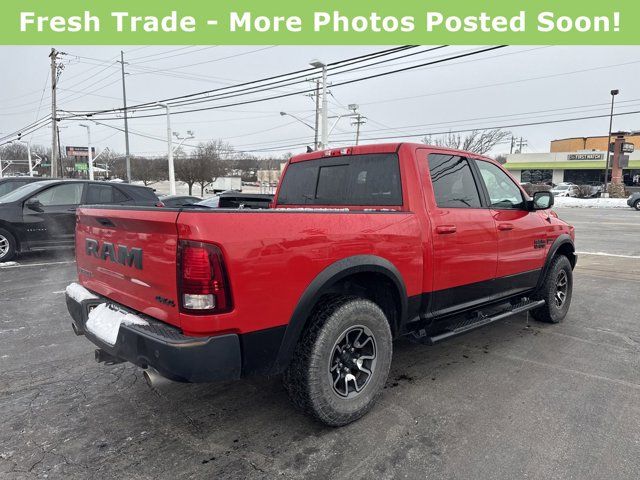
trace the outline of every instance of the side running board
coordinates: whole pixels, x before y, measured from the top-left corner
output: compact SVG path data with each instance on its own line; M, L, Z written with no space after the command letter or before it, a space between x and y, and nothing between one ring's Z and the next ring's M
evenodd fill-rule
M526 299L506 310L502 311L490 316L485 315L480 311L477 312L476 316L462 320L449 326L447 330L432 336L428 336L425 343L434 344L450 338L489 324L502 320L511 316L519 314L539 307L545 304L545 300L532 300Z

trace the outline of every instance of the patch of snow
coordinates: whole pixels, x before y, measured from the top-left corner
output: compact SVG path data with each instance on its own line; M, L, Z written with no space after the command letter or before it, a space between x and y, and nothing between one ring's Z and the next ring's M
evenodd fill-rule
M577 251L579 252L575 252L579 255L586 255L601 256L614 257L623 258L636 259L640 259L640 256L629 255L619 254L615 254L603 252L585 252Z
M627 204L627 198L590 198L586 199L569 197L556 197L554 200L554 207L567 208L630 208Z
M13 267L19 266L19 263L14 261L10 261L8 262L0 262L0 268Z
M73 299L80 303L85 300L96 300L100 298L92 293L82 286L77 283L73 282L66 287L66 293Z
M116 343L119 330L121 324L130 325L149 325L147 321L133 314L113 309L105 303L100 304L90 312L85 327L89 331L108 344L112 346Z

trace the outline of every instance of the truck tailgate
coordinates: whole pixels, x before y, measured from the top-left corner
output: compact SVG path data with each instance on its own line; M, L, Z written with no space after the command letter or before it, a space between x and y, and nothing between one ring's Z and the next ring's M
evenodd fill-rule
M178 237L176 223L179 211L167 209L113 209L79 208L76 234L76 254L79 279L82 285L92 291L145 314L180 327L177 302L177 278L176 265Z

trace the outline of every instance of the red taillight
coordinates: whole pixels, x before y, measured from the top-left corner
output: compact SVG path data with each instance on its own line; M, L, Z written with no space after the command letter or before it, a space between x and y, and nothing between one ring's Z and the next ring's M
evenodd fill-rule
M181 241L180 246L179 270L178 274L180 285L180 305L182 310L191 313L222 313L230 311L232 307L230 291L223 261L222 253L217 246L201 242Z

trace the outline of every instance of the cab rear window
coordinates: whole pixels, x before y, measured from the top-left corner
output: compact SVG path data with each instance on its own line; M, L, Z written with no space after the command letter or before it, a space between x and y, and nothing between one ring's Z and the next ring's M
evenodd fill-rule
M298 162L290 164L283 179L277 203L283 205L333 205L356 206L402 206L402 194L398 155L386 153L336 157Z

